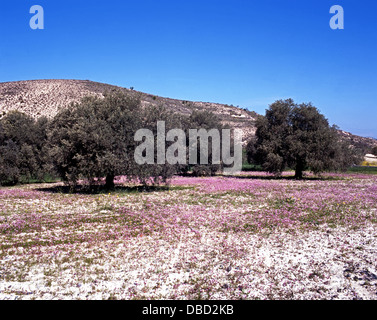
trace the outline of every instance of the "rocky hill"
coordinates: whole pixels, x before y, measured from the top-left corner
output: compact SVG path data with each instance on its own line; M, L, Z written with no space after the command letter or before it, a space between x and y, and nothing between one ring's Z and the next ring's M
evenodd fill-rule
M207 102L199 102L180 100L162 97L112 85L85 80L32 80L28 81L21 81L0 83L0 116L11 110L18 110L26 113L35 118L46 115L49 119L56 115L59 110L66 107L73 102L79 102L81 98L88 95L92 95L102 97L104 92L114 89L119 89L130 94L140 94L143 106L163 104L173 112L177 112L185 114L189 114L194 110L207 110L217 114L223 123L229 125L233 128L241 128L243 131L243 142L246 143L255 132L255 120L257 116L255 112L229 105ZM343 138L348 140L353 144L363 148L366 154L372 146L377 145L377 140L370 138L360 137L344 131L339 131Z
M364 151L365 154L370 153L371 149L375 146L377 146L377 140L373 138L363 137L358 136L348 132L339 129L339 133L343 139L347 141L358 148Z

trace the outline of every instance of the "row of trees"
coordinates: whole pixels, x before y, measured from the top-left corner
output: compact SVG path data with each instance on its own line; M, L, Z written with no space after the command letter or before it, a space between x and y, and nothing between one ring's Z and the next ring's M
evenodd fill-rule
M218 118L212 113L195 111L189 116L169 113L163 106L142 108L140 99L134 95L130 96L118 91L107 93L103 99L95 97L86 97L78 104L74 104L62 110L49 122L45 117L35 120L28 116L16 111L9 113L0 120L0 184L11 184L26 182L34 179L40 180L53 175L59 176L62 180L74 187L81 178L87 180L90 185L97 183L101 178L105 178L107 188L114 188L114 176L125 175L130 179L137 179L144 184L165 182L176 173L185 173L191 170L197 175L210 175L221 169L222 164L211 164L211 157L208 165L190 165L153 164L137 165L134 159L134 151L139 142L134 141L135 132L139 129L150 129L157 138L157 121L165 121L166 132L171 129L180 128L187 132L190 128L217 129L221 130L223 127ZM174 142L166 143L166 149Z
M211 148L209 148L209 157L210 161L208 165L190 165L154 164L136 165L134 158L134 150L139 143L134 141L135 133L139 128L150 129L157 136L157 121L165 121L166 131L175 128L180 128L187 132L191 128L216 129L221 130L223 126L217 117L211 113L194 111L190 116L173 114L161 106L157 107L142 108L140 99L134 95L130 96L120 92L110 92L103 99L95 97L86 97L78 104L74 104L58 113L51 121L41 117L37 120L19 112L10 112L0 120L0 184L12 184L29 181L33 179L42 180L52 175L57 175L64 181L73 186L81 179L85 179L91 184L97 183L99 178L105 178L107 188L114 188L114 177L120 175L126 175L130 179L137 179L144 184L165 182L175 173L186 173L190 170L196 175L212 175L222 168L222 164L211 164ZM304 170L310 170L316 173L329 170L343 170L355 163L360 163L361 154L340 139L335 126L330 127L327 119L311 104L296 104L292 99L277 101L271 105L264 116L259 116L256 123L256 136L247 144L247 155L249 163L260 164L264 170L278 174L287 168L294 168L296 178L302 178Z

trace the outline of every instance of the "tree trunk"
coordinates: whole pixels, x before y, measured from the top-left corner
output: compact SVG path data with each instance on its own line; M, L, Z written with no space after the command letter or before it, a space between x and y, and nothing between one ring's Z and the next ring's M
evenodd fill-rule
M304 166L302 162L300 161L298 161L296 165L295 174L295 179L301 179L303 178L303 174Z
M112 174L110 174L106 176L106 181L105 188L111 190L112 188L113 190L115 186L114 184L114 180L115 176Z

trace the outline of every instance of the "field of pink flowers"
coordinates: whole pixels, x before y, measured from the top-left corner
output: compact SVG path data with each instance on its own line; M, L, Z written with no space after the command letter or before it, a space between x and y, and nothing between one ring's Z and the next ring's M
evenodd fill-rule
M143 191L128 185L122 177L118 177L116 190L110 193L87 194L58 192L59 183L0 188L0 299L377 299L377 175L347 174L329 174L319 179L313 176L301 181L291 179L285 174L280 180L263 173L245 173L239 176L227 177L221 176L206 178L175 177L168 188L160 188Z

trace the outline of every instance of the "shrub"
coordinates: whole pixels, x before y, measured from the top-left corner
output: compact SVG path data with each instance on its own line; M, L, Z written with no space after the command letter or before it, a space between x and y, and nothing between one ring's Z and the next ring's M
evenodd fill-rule
M48 167L45 152L47 118L42 118L37 121L25 114L17 111L11 111L4 116L0 121L0 184L13 185L20 182L28 182L33 179L41 180L46 172Z

